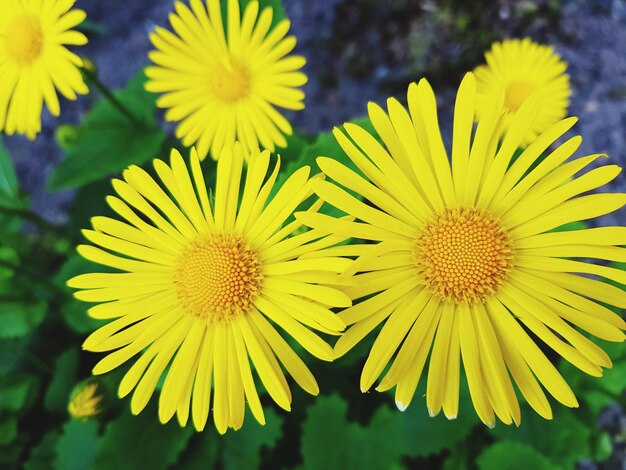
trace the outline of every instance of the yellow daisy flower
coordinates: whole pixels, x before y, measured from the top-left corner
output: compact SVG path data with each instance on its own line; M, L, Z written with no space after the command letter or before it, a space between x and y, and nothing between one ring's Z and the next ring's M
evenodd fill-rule
M551 233L556 227L615 211L626 203L626 194L582 194L606 184L620 173L618 165L602 166L576 178L572 176L602 156L593 155L566 162L582 141L575 136L558 147L533 169L540 156L577 121L571 117L553 125L512 162L513 154L541 109L540 97L531 98L518 110L501 142L499 129L504 118L505 90L492 90L474 133L473 128L476 94L475 77L468 73L460 85L456 101L450 164L438 125L435 96L427 80L408 88L408 112L397 100L389 99L387 113L373 103L369 107L370 119L387 148L359 126L346 124L345 131L335 130L337 140L365 178L330 158L318 158L319 167L335 182L363 196L371 205L361 202L339 187L319 179L313 185L318 196L359 220L335 220L323 214L303 213L297 217L308 226L340 236L360 238L378 243L336 247L306 256L357 255L355 263L343 276L357 273L354 286L344 290L353 299L363 299L338 315L349 327L334 347L339 358L380 324L384 323L361 373L360 388L366 392L391 363L377 390L384 391L394 387L397 408L404 411L413 398L429 354L425 400L431 416L443 411L449 419L457 417L461 362L465 371L474 407L483 423L494 427L496 415L503 423L520 422L520 410L512 380L531 406L546 419L553 415L541 385L563 405L577 407L577 400L566 382L541 350L534 337L585 372L597 377L612 363L606 353L578 330L609 341L623 341L626 322L599 302L626 308L626 291L586 276L591 273L626 284L625 271L585 262L586 257L625 262L626 227L607 227Z
M351 306L350 300L341 290L321 284L332 283L351 261L333 256L307 261L297 257L338 242L338 236L325 237L319 230L301 231L299 221L284 224L295 208L312 195L308 166L295 171L269 201L280 164L267 176L270 159L268 151L251 154L241 198L239 189L244 157L242 146L225 147L219 160L214 200L211 204L195 148L191 153L191 175L178 151L172 151L170 166L157 158L153 163L162 186L137 165L123 172L123 180L112 180L117 196L108 196L107 203L122 218L93 217L93 229L82 232L93 245L80 245L77 250L84 258L122 271L117 273L91 273L78 276L68 281L78 299L98 304L88 310L93 318L114 320L92 333L83 344L85 350L110 353L92 369L96 375L112 371L142 352L120 382L118 393L121 398L133 391L130 410L136 415L145 407L164 372L165 378L159 400L159 419L166 424L176 412L181 427L186 425L190 411L197 431L205 428L213 389L214 422L220 434L243 425L246 401L254 417L264 425L264 416L248 359L272 398L282 408L290 410L291 394L280 364L307 393L318 394L318 384L308 368L273 326L278 325L313 355L328 362L334 359L332 348L308 328L336 335L345 325L329 308ZM317 210L322 202L316 201L310 210Z
M508 128L515 114L526 100L535 92L540 93L543 98L543 104L535 122L521 142L522 147L528 144L552 125L566 116L571 92L569 78L566 73L567 65L554 51L553 47L532 42L529 38L522 39L511 39L500 42L495 42L485 56L487 64L476 67L474 71L477 83L477 118L481 117L488 96L494 87L505 86L505 108L510 114L504 122L504 128Z
M0 130L9 135L16 133L24 134L32 141L41 129L41 114L44 101L51 114L57 117L60 113L60 105L55 89L68 99L75 100L77 94L86 94L88 91L79 69L82 64L82 60L66 48L67 45L83 45L88 42L84 34L71 30L86 18L85 11L73 9L74 0L3 0L0 18Z
M292 134L292 126L275 107L297 110L303 109L304 94L298 87L307 82L307 76L299 71L306 61L302 56L288 55L295 48L296 40L293 36L285 37L291 23L283 19L270 31L273 13L271 6L260 11L256 0L250 2L241 16L238 0L229 0L225 33L219 0L207 0L206 8L201 0L190 0L190 8L180 2L175 3L176 12L169 16L174 33L160 27L149 37L157 50L150 53L150 59L157 65L147 68L148 82L145 89L163 95L157 102L158 107L167 108L165 118L169 121L180 122L175 133L186 146L195 145L202 161L209 151L216 160L225 145L231 145L236 140L240 141L246 150L260 147L273 151L276 145L284 148L287 144L284 134Z

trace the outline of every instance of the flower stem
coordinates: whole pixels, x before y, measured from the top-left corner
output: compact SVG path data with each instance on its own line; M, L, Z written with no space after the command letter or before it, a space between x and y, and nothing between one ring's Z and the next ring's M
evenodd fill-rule
M101 82L96 73L89 69L83 68L82 71L87 79L100 93L108 101L135 126L141 128L146 126L146 124L136 117L114 94L108 87Z

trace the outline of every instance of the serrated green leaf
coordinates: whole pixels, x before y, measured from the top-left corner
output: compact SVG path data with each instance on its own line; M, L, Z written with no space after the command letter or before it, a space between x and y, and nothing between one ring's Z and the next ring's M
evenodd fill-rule
M486 449L477 460L477 465L480 470L491 470L495 469L502 470L557 470L560 468L552 463L548 458L529 446L520 442L504 441L495 444Z
M521 426L517 428L513 426L497 426L489 432L495 439L506 441L517 441L528 445L550 458L553 462L557 462L568 468L573 468L578 460L584 457L589 457L591 453L591 442L592 432L590 428L577 417L575 411L558 406L553 407L553 420L546 420L538 415L527 405L523 405Z
M0 205L9 207L13 207L18 200L18 181L14 166L8 151L0 138Z
M54 467L58 469L62 469L75 470L92 468L100 445L100 439L98 435L99 422L95 421L82 421L72 420L64 424L62 433L56 444Z
M150 406L135 417L127 410L119 417L109 422L102 438L102 444L93 468L107 470L114 468L166 468L176 462L179 456L186 446L193 432L192 425L182 429L173 421L165 425L160 424L154 405Z
M0 378L0 412L7 411L13 413L18 413L24 411L32 401L33 397L36 393L37 385L37 380L34 376L25 374L12 374Z
M224 470L251 469L260 467L261 459L260 451L262 447L273 448L282 434L282 427L283 419L276 414L271 408L265 410L266 425L264 427L254 420L249 420L245 425L243 429L237 432L230 432L223 436L221 445L222 451L222 462Z
M53 464L56 454L56 445L61 435L56 431L51 431L45 435L41 441L30 451L30 455L24 466L25 470L53 470Z
M18 432L18 426L17 419L13 416L6 416L0 420L0 446L6 446L10 444L17 438Z
M443 417L429 418L422 407L414 406L403 413L384 407L379 408L368 425L364 426L347 420L347 403L337 395L317 398L316 403L307 409L307 418L303 424L302 451L305 468L316 469L376 468L388 468L392 465L399 465L402 456L414 457L435 454L453 446L468 435L475 423L475 418L468 413L466 417L450 422ZM350 442L349 446L338 446L336 442Z
M62 412L66 411L70 393L77 380L79 360L78 348L71 347L60 355L55 362L53 378L45 394L44 403L45 408L49 411L58 412Z
M75 142L66 153L66 159L57 167L52 175L49 186L53 190L77 187L122 171L131 164L140 165L156 155L164 139L164 134L155 124L156 95L145 91L144 86L146 79L142 70L131 79L124 89L114 94L142 124L136 124L131 121L108 101L103 100L96 105L77 128L78 134Z
M15 338L23 336L29 333L41 324L46 314L47 308L46 302L31 303L9 302L4 302L0 301L0 324L2 324L2 328L0 328L0 338Z

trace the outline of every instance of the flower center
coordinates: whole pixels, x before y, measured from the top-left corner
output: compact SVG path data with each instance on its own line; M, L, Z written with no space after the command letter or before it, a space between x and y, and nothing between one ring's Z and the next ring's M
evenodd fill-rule
M239 235L219 234L200 239L192 243L181 255L174 272L174 279L177 295L186 313L197 318L206 319L212 323L229 321L239 315L245 314L251 307L259 292L263 278L262 265L256 252Z
M494 293L506 278L512 266L513 252L508 234L494 218L482 210L471 208L447 209L427 224L418 238L414 251L414 260L420 276L431 290L445 300L451 300L457 303L472 303L482 302L489 296Z
M511 81L506 88L505 103L505 107L512 112L516 112L530 95L535 91L535 87L531 84L525 81Z
M20 65L29 65L40 56L43 46L43 31L38 18L32 15L22 15L15 18L8 26L6 30L5 39L7 54L15 60Z
M212 69L211 81L211 85L213 92L217 98L226 103L233 103L245 97L249 94L250 86L250 75L248 69L233 60L226 64L219 64Z

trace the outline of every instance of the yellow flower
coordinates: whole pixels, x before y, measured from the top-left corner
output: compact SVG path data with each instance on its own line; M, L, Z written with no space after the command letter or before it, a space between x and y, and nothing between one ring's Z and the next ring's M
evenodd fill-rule
M487 64L478 66L474 71L477 83L477 118L481 117L488 96L495 87L505 86L505 102L504 107L509 113L503 124L505 130L511 123L514 115L525 101L535 92L541 95L543 100L541 110L534 123L521 141L522 146L528 144L552 125L566 116L571 92L569 78L566 73L567 65L554 51L552 47L532 42L529 38L522 39L511 39L493 43L490 51L486 52L485 57Z
M334 282L350 260L329 256L311 261L299 260L299 256L336 243L340 239L314 230L291 236L301 225L297 220L285 224L295 208L312 195L306 166L292 174L269 201L280 164L268 176L269 152L254 152L248 159L248 168L240 199L240 182L244 157L241 145L224 148L218 164L216 190L211 204L195 148L191 152L191 175L178 151L172 151L170 166L157 158L153 163L162 186L140 167L132 166L123 173L123 180L112 180L117 195L106 199L119 218L93 217L93 230L84 230L85 237L95 245L80 245L77 251L88 260L122 271L117 273L89 273L72 278L67 285L81 290L74 295L82 301L98 303L88 311L93 318L115 319L90 335L82 346L88 351L111 352L94 367L93 374L102 374L116 368L143 351L120 382L118 393L122 398L134 390L130 410L136 415L145 407L164 372L166 376L159 400L159 418L165 424L176 414L182 427L186 425L190 411L196 429L202 430L206 424L213 387L214 422L219 432L242 427L246 401L255 418L263 425L264 416L252 374L249 358L270 395L281 408L290 409L291 393L279 362L304 390L315 395L319 390L314 376L273 326L278 325L313 355L325 361L333 361L333 349L308 328L337 335L345 326L329 308L350 306L350 299L338 289L322 285ZM322 202L316 201L309 210L316 211Z
M105 399L105 391L100 383L94 381L88 380L77 385L72 392L68 406L68 412L73 418L85 420L98 416L103 411L103 403Z
M82 60L66 48L67 45L83 45L87 43L86 37L81 33L70 29L82 22L86 16L82 10L71 10L74 0L45 1L41 0L3 0L1 9L2 13L0 20L0 130L11 136L15 132L26 135L31 141L41 129L41 114L44 101L52 115L57 116L61 113L59 102L55 89L68 99L75 100L77 94L86 94L88 91L79 69L82 64Z
M288 20L282 20L270 31L273 13L271 6L259 11L259 2L252 0L240 16L239 0L229 0L225 33L219 0L207 0L206 8L201 0L190 0L191 9L179 1L175 5L176 12L169 16L174 33L159 27L150 37L157 50L150 53L150 59L157 65L147 68L148 81L147 90L164 95L157 101L158 107L167 108L165 116L168 121L180 122L175 133L187 146L195 145L202 161L209 151L216 160L225 145L232 145L236 139L242 143L246 152L259 147L274 151L275 145L286 147L285 134L292 134L292 126L275 107L280 107L293 110L303 109L304 92L297 88L307 82L307 77L299 71L306 61L302 56L287 55L295 48L296 40L293 36L285 37L290 25Z
M493 427L496 415L503 423L520 422L520 410L511 377L530 405L545 419L553 415L541 385L563 405L577 407L577 400L566 382L536 343L541 342L586 373L601 377L603 367L611 367L610 357L579 330L609 341L623 342L626 322L600 303L626 308L626 291L584 275L593 274L626 284L625 271L584 262L588 258L626 262L626 226L550 232L559 226L612 212L626 204L626 194L581 194L595 189L614 179L622 169L614 165L600 166L577 178L571 178L602 155L592 155L564 163L580 145L581 137L573 137L553 150L538 166L532 167L556 140L575 124L576 118L561 120L532 142L513 163L512 157L540 109L540 98L531 98L518 110L501 142L499 138L505 97L502 87L491 92L474 133L476 84L472 73L463 79L456 98L451 164L439 130L434 92L425 80L408 88L408 111L394 99L388 100L388 113L372 103L369 108L370 117L386 148L362 128L346 123L345 132L335 129L335 137L365 178L330 158L317 159L326 176L372 203L365 204L329 182L317 180L313 188L322 199L355 217L357 221L337 220L321 214L303 213L297 217L307 225L339 236L360 238L377 243L332 248L332 254L358 256L344 277L356 272L356 286L344 290L353 300L363 299L338 315L349 327L334 347L339 358L383 322L362 372L360 386L366 392L391 362L377 390L384 391L395 387L396 406L403 411L411 402L429 355L425 401L431 416L443 411L449 419L457 417L461 362L465 371L474 407L483 422ZM328 250L307 257L328 256Z

